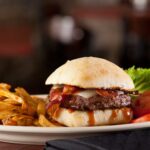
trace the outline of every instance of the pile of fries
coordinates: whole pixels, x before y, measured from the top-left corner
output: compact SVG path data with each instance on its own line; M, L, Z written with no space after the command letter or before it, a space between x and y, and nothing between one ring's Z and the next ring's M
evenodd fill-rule
M46 101L43 99L35 96L31 96L24 88L17 87L14 92L10 91L11 87L10 85L4 83L0 83L0 123L3 125L25 126L33 126L50 127L54 127L58 126L47 118L46 115L46 108L45 110L46 105Z

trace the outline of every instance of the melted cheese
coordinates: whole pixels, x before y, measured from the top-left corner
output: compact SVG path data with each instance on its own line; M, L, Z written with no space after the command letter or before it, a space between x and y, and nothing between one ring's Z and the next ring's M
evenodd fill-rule
M89 98L95 95L96 95L96 91L94 90L85 90L83 91L77 92L73 95L78 95L84 97L85 98Z

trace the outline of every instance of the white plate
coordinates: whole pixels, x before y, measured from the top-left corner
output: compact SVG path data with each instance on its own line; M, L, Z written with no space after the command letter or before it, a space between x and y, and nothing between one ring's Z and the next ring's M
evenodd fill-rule
M59 139L71 138L76 137L80 137L92 135L97 133L108 132L116 131L131 130L135 129L146 128L150 127L150 122L146 122L142 123L130 124L116 125L106 126L88 127L33 127L15 126L6 126L0 125L0 141L12 143L29 144L43 145L46 141L50 140Z
M146 122L144 123L131 124L117 125L108 126L90 127L31 127L13 126L0 126L0 141L12 143L29 144L43 145L46 141L50 140L59 139L71 138L76 137L80 137L92 135L96 133L108 132L115 131L119 131L137 129L150 127L150 122Z

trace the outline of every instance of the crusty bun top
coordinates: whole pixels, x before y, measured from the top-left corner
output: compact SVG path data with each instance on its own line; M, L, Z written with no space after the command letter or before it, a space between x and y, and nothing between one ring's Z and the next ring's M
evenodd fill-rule
M131 90L135 87L134 86L133 82L129 75L122 69L120 67L109 61L101 58L91 57L84 57L76 59L69 61L68 61L63 65L58 68L47 78L46 82L47 86L49 84L66 84L76 86L83 88L118 88L127 90Z

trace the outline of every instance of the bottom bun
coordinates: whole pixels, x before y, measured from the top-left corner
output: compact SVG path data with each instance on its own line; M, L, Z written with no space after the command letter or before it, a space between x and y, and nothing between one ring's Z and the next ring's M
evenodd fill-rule
M113 109L100 110L90 111L80 111L67 109L63 108L59 108L59 114L57 111L57 115L52 116L53 119L58 122L66 126L73 127L90 126L108 125L119 124L123 124L128 123L131 121L133 114L131 108L123 107L125 108Z

